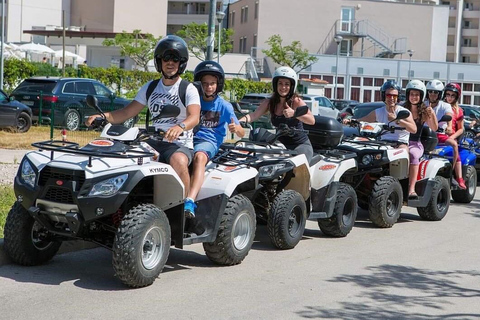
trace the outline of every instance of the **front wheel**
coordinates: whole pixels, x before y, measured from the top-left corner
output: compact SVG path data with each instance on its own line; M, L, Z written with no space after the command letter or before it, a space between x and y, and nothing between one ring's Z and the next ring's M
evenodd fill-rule
M29 114L22 112L17 119L17 130L19 133L23 133L27 132L30 128L32 124L32 120Z
M464 190L452 190L452 197L455 202L464 203L470 203L473 199L475 195L476 191L477 181L477 174L474 166L467 166L467 168L464 179L467 188Z
M305 229L307 215L305 201L299 193L293 190L286 190L279 193L275 198L272 205L270 213L268 217L267 224L268 232L270 239L274 246L280 249L292 249L298 244L302 237Z
M450 200L450 187L448 181L444 177L438 176L434 178L435 182L432 192L432 195L426 207L423 208L419 207L417 209L418 214L422 219L432 221L438 221L443 219L447 213L449 208Z
M322 232L327 235L337 237L345 237L353 229L357 214L357 196L355 191L351 185L340 183L337 194L333 216L327 219L318 219L318 225Z
M113 265L116 275L122 282L131 287L144 287L152 284L163 269L168 257L171 243L171 233L168 219L164 212L153 204L141 204L129 210L128 214L124 217L116 233L113 246Z
M369 212L370 220L377 226L384 228L390 228L396 223L400 216L403 200L402 188L398 180L390 176L384 176L377 180L374 185L369 198Z
M248 254L254 240L256 227L255 218L255 212L252 204L249 199L244 196L239 194L232 197L228 202L222 217L215 241L210 243L203 243L204 250L208 258L215 263L222 265L233 265L241 263Z
M8 256L17 264L28 266L38 265L47 262L53 258L61 246L61 242L56 240L47 230L35 220L19 202L15 202L8 214L5 225L4 238L4 249Z

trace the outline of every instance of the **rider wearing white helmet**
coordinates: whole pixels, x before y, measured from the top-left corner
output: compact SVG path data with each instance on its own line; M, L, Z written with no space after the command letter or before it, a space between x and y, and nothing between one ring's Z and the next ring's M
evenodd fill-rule
M445 115L453 116L453 111L451 105L443 101L442 102L442 97L444 89L444 85L441 81L437 79L433 79L427 83L426 88L427 92L427 96L425 102L426 106L431 106L435 113L438 121ZM448 122L440 122L438 126L445 131L450 132L452 128L452 121ZM441 141L444 142L445 140Z
M416 133L411 133L409 139L410 166L409 173L409 198L412 199L419 198L415 191L415 185L419 168L419 159L423 154L424 148L420 140L423 126L425 124L435 131L438 129L438 123L434 112L430 106L428 108L423 101L427 92L425 84L419 80L411 80L406 87L406 100L404 107L410 111L417 128Z
M241 121L253 122L269 111L270 112L272 124L277 127L282 123L284 123L291 127L299 129L303 129L303 122L312 126L315 122L314 117L304 101L295 94L298 78L294 70L288 67L279 67L274 72L272 81L273 93L271 97L262 102L258 108L253 112L239 119ZM279 138L279 141L284 144L286 148L305 154L309 161L313 155L313 149L306 132L295 132L294 136L284 136ZM298 110L297 113L302 115L295 116L296 110Z

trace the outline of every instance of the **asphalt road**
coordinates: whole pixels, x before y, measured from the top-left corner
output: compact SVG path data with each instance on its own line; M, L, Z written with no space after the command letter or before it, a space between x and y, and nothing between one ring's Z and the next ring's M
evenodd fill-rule
M380 229L373 226L362 210L352 232L344 239L327 238L319 231L315 222L308 222L305 237L294 250L275 251L270 244L264 226L259 227L253 248L242 264L231 267L221 267L210 262L204 254L202 245L187 246L185 250L172 249L165 270L151 287L132 290L122 285L113 274L110 251L100 248L58 255L48 264L36 267L26 267L7 265L0 267L0 319L257 319L415 319L480 319L480 188L477 188L477 197L468 205L453 204L444 220L439 222L422 221L413 209L404 208L401 220L392 229Z

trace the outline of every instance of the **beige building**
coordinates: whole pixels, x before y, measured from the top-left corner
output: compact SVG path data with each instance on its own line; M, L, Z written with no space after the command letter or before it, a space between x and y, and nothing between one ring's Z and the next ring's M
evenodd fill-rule
M323 54L335 54L337 47L335 36L341 36L340 54L359 57L380 57L409 59L408 50L412 50L415 59L431 61L446 61L449 6L437 5L437 1L386 1L364 0L299 0L295 1L277 0L240 0L229 5L228 14L228 26L235 31L233 41L233 52L250 53L256 57L258 65L262 68L263 57L260 50L268 47L265 43L270 36L280 33L285 45L295 40L299 40L305 49L312 53Z

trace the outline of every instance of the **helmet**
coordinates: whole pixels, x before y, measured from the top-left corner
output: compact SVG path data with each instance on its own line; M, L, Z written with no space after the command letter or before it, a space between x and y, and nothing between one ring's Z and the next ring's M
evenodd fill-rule
M382 101L385 101L386 97L386 90L390 89L394 89L398 91L400 95L401 89L401 87L396 81L392 80L387 80L381 87L381 91Z
M276 69L273 75L272 80L273 91L277 93L277 87L278 81L280 78L284 78L289 79L291 83L290 90L287 96L287 99L291 98L293 95L296 89L298 78L296 73L292 68L283 66Z
M216 93L223 91L224 83L224 71L222 67L217 62L211 61L204 61L197 65L194 71L194 81L200 81L204 75L214 75L217 79L217 84Z
M426 95L426 87L424 83L422 81L418 80L412 80L407 84L406 88L406 92L407 102L408 100L410 90L416 90L420 91L420 102L422 102Z
M181 38L177 36L173 35L168 35L160 40L157 44L154 51L154 59L155 67L157 71L163 74L161 62L162 57L169 53L174 55L180 58L180 63L178 71L176 75L172 77L172 78L183 73L187 65L187 62L189 58L189 54L186 42Z
M440 80L434 79L427 83L426 88L427 92L430 91L434 91L438 92L437 99L436 101L440 100L442 98L442 94L444 89L444 85L443 84Z
M461 88L459 84L451 82L452 83L449 83L445 86L444 91L443 100L445 97L446 91L450 91L458 93L457 94L457 98L455 99L455 103L460 98L461 94Z

